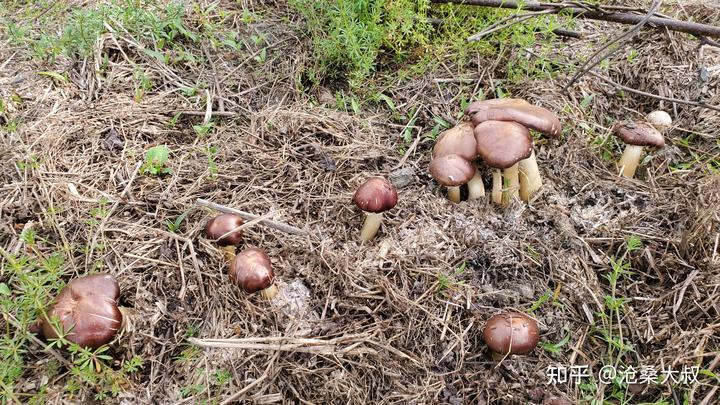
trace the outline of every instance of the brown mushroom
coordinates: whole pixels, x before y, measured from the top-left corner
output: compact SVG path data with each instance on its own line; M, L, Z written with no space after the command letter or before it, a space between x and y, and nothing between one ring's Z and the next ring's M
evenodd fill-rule
M628 178L633 178L640 161L642 153L642 148L646 146L659 148L665 146L665 140L661 133L656 129L650 125L643 123L635 122L617 123L613 129L614 134L626 143L626 147L618 163L619 175Z
M529 353L537 346L539 339L539 335L537 323L533 319L526 315L518 312L511 311L502 313L495 315L488 320L483 331L483 338L491 352L493 359L498 361L508 355L518 354L520 355Z
M450 129L442 132L436 140L433 150L433 156L434 158L452 154L458 155L472 163L477 156L477 152L476 143L474 135L474 124L471 122L463 122ZM474 164L475 168L475 172L472 178L467 182L468 190L468 199L471 200L482 198L485 194L484 184L477 168Z
M216 242L221 248L228 264L232 262L235 256L236 246L242 241L243 231L236 229L244 224L243 218L236 214L230 213L225 213L219 215L208 221L205 227L205 236L209 239L216 240Z
M554 138L559 138L562 132L562 127L558 117L550 111L542 107L532 105L521 99L491 99L472 103L467 107L466 111L476 125L489 120L504 121L513 121ZM529 157L519 162L520 180L520 188L519 193L522 200L526 202L542 187L542 180L534 150Z
M448 199L455 203L459 203L461 198L460 191L460 186L471 180L475 174L476 170L472 163L459 155L453 154L449 154L443 156L435 157L431 162L429 166L429 170L433 178L442 185L448 187Z
M477 125L486 121L514 121L524 126L552 137L557 138L562 134L562 127L558 118L554 113L540 106L533 105L522 99L515 99L505 98L479 101L471 103L466 109L466 113L470 116L474 124Z
M507 204L518 195L519 183L518 162L529 157L533 150L532 141L528 130L524 126L512 121L486 121L476 126L474 131L479 155L485 162L489 166L496 169L493 174L493 182L492 201L498 204ZM503 170L502 179L500 172L501 168Z
M112 341L120 330L123 322L123 316L118 306L118 302L120 290L117 281L111 274L96 274L82 277L72 280L61 290L44 316L40 321L42 334L47 339L55 339L62 335L66 340L82 347L95 349Z
M386 179L379 177L373 177L364 182L355 192L353 200L358 207L365 212L366 216L361 232L361 241L368 241L375 237L382 222L384 212L395 207L397 203L398 196L395 187Z
M277 295L278 291L277 287L274 283L274 274L269 257L263 250L256 248L248 248L237 254L229 271L229 275L232 281L246 293L251 294L259 291L264 298L271 299Z

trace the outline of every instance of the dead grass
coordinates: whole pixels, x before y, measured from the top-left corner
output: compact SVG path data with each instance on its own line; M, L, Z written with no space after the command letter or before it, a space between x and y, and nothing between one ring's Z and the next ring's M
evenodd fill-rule
M553 81L529 80L504 89L560 113L566 125L564 142L540 142L536 152L547 184L531 206L493 207L485 201L452 205L426 172L432 142L422 137L401 167L414 170L413 183L400 190L400 202L386 217L379 239L363 247L356 239L362 216L350 202L354 188L370 175L386 175L400 166L404 142L382 108L357 116L312 105L306 95L295 91L294 81L306 58L307 45L294 24L281 22L284 9L267 6L265 21L245 28L269 33L268 62L263 65L207 49L211 61L200 69L174 69L157 63L120 38L102 38L95 53L114 55L104 76L96 75L93 59L65 65L71 81L62 84L34 74L40 67L11 50L1 51L0 97L20 96L3 116L21 123L17 131L3 133L1 150L0 246L14 246L27 222L45 239L37 248L44 253L59 250L66 254L71 276L102 270L116 275L122 287L121 303L134 311L133 324L111 348L115 359L145 358L145 367L132 378L121 400L145 403L196 402L229 399L260 403L523 403L557 395L583 401L579 387L545 386L548 365L590 364L596 372L606 359L607 345L595 334L608 285L604 277L630 234L641 238L643 249L628 256L635 273L618 285L619 294L628 299L621 328L636 350L624 358L630 365L717 367L720 283L720 177L708 175L705 162L719 157L716 113L619 94L603 82L586 76L567 97L559 93L564 75ZM221 253L200 234L212 212L193 205L198 197L258 214L274 212L273 218L308 230L310 237L290 235L257 225L247 230L244 245L266 248L281 284L300 283L309 289L307 313L298 314L245 295L227 283ZM608 71L615 80L645 91L719 104L720 52L681 36L647 33L632 45L638 56L629 62L622 53L612 60ZM457 115L461 95L480 90L492 95L503 71L502 61L478 59L477 65L461 68L448 64L424 77L396 85L387 91L400 110L421 105L416 125L428 131L435 115L450 120ZM677 118L667 149L653 154L638 180L619 180L611 163L599 157L603 147L619 155L607 119L635 118L658 107L672 110ZM485 355L480 331L485 320L506 306L527 310L548 289L557 305L546 303L533 313L541 325L543 342L557 343L569 332L572 340L558 355L536 349L532 355L509 359L497 368ZM183 114L174 125L168 124L179 110L205 112L205 94L185 96L177 89L205 82L214 108L234 113L212 118L216 128L201 138L192 130L204 117ZM636 400L666 398L713 403L712 379L690 387L649 386ZM158 144L169 145L171 175L154 177L137 173L147 147ZM246 349L207 349L190 354L187 339L194 329L198 338L255 338ZM606 36L597 34L558 44L558 59L574 61ZM28 361L39 362L17 385L35 393L37 376L48 372L46 356L32 344ZM138 101L131 79L138 67L153 79L154 87ZM63 373L48 382L48 403L63 399ZM479 83L436 82L434 78L463 74L475 75ZM89 225L90 210L106 203L110 215ZM168 232L167 224L189 209L190 213L177 233ZM213 384L213 372L227 368L233 377L226 384ZM217 176L208 169L207 147L216 147ZM670 170L695 154L703 163L684 170ZM195 383L201 387L183 400L180 390ZM695 76L702 66L711 73L703 83ZM451 284L441 288L439 275L451 275ZM695 135L688 146L678 142L689 134ZM32 156L37 166L18 167ZM89 402L91 393L86 392L76 401ZM465 261L467 270L454 272ZM593 94L589 107L582 101Z

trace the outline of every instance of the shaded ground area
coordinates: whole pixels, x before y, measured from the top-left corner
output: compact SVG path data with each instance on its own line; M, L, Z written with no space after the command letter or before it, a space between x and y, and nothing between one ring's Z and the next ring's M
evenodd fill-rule
M229 398L256 403L550 403L554 396L581 403L603 398L611 402L710 403L717 401L720 276L720 171L719 114L714 111L663 102L619 91L593 76L586 76L565 94L560 91L576 63L625 27L581 21L582 39L557 39L550 67L555 79L531 77L513 82L506 81L506 55L477 54L462 66L447 62L412 77L386 80L381 90L394 106L367 103L358 110L338 107L336 92L346 90L334 81L304 92L296 84L310 61L311 46L301 22L286 5L222 3L217 6L237 17L224 20L228 30L236 31L245 52L231 52L202 41L185 46L202 63L162 62L120 31L97 40L91 57L39 62L24 47L6 40L0 51L0 92L2 111L0 247L41 262L58 252L64 259L59 280L99 271L113 273L121 284L121 303L133 312L131 325L110 348L112 370L138 355L144 364L118 378L118 394L104 401L129 403L220 402ZM433 140L428 135L439 120L456 123L463 101L502 94L525 98L558 113L565 126L562 142L538 140L536 150L546 184L530 206L494 207L486 201L452 204L426 172ZM647 31L614 56L602 72L620 84L647 92L719 105L720 51L677 34ZM290 235L258 224L247 230L243 246L266 248L282 286L307 287L307 311L293 313L242 293L228 283L221 252L201 236L202 227L214 212L194 204L198 197L304 228L309 236ZM93 401L108 388L100 382L67 389L75 376L34 341L24 344L24 371L14 379L16 399L39 393L40 402ZM639 118L658 107L670 111L675 120L666 149L648 154L637 180L618 179L613 163L622 151L609 129L615 120ZM507 306L530 312L540 323L542 346L527 356L509 358L497 366L486 355L481 330L485 320ZM594 372L607 365L680 369L698 366L697 382L637 385L596 383L546 385L548 366L589 365ZM398 207L386 214L379 238L363 246L357 241L362 215L350 202L353 191L365 178L403 169L411 173L411 183L401 189ZM256 338L259 345L274 343L268 337L286 337L287 347L265 346L258 349L200 349L187 342L191 338ZM171 174L155 176L140 171L147 148L167 144ZM4 259L1 279L10 286L9 299L19 297L18 278ZM698 14L720 24L714 8L696 6ZM543 48L516 48L529 59L537 58ZM2 325L10 337L19 334L7 317ZM221 113L204 122L207 103ZM250 10L257 18L242 20L243 10ZM20 235L32 229L34 241ZM64 79L41 73L62 72Z

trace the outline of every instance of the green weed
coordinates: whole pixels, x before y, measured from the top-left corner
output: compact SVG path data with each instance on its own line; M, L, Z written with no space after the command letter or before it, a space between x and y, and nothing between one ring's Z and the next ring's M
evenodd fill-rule
M493 33L479 41L468 44L465 39L517 11L450 5L432 5L426 0L343 0L337 1L291 0L290 4L304 17L314 45L314 63L305 73L304 78L313 85L331 78L347 80L352 90L364 88L379 67L392 66L392 79L420 74L449 59L462 65L470 61L470 55L477 51L490 55L500 55L507 60L507 79L512 82L524 81L529 77L553 77L558 67L550 57L552 49L549 45L540 49L537 57L530 58L512 49L534 45L543 37L553 38L552 30L558 27L557 17L553 16L541 16ZM410 62L409 66L397 69L397 64ZM431 24L430 17L440 22L436 27Z
M219 151L218 147L214 146L208 146L205 150L208 165L208 169L211 178L217 177L218 171L218 167L216 162L215 157Z
M20 8L19 3L8 7L3 16L7 21L9 38L17 45L26 45L37 58L54 58L61 55L85 57L91 55L99 37L108 32L108 28L122 32L142 44L148 44L150 52L160 52L169 45L181 39L195 41L199 38L183 24L184 8L183 3L179 1L166 2L131 0L114 0L106 3L67 10L52 4L38 21L33 9L24 15L13 15L14 8ZM60 30L48 29L58 24L63 24ZM27 21L34 21L38 25L27 24ZM34 7L39 10L45 7Z
M178 232L182 224L190 212L190 210L186 210L188 211L185 211L181 214L173 221L166 221L166 225L169 231L174 233Z
M461 265L450 274L440 273L437 274L437 284L435 292L439 295L444 297L448 297L450 290L454 290L464 285L464 281L456 279L463 274L466 270L466 264L464 261Z
M159 146L152 147L147 150L145 156L145 161L143 165L140 169L141 173L154 175L167 174L171 173L172 169L165 166L169 158L169 148L165 145L157 145Z

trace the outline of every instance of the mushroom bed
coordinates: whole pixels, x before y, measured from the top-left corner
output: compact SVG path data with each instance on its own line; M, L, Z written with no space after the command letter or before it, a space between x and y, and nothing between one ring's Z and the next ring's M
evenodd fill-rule
M59 58L54 69L66 69L70 78L61 84L34 72L50 69L13 55L15 49L0 47L1 60L17 57L17 63L0 64L0 97L20 96L0 117L21 122L16 131L0 135L0 248L41 261L60 254L59 277L64 283L91 272L105 272L117 277L125 326L107 352L107 366L119 371L123 362L138 355L144 364L124 378L114 402L161 403L237 400L253 403L537 403L557 397L577 404L596 393L567 384L548 385L547 367L587 364L594 373L618 356L603 330L633 346L622 358L627 365L682 370L685 365L718 372L720 320L720 178L707 160L693 161L693 156L718 156L718 112L626 94L622 98L611 86L588 74L565 94L560 91L572 74L561 70L555 78L503 83L503 90L558 114L563 125L563 140L535 138L535 152L544 184L529 204L494 205L489 200L493 171L479 162L487 196L454 204L428 171L434 141L427 136L439 116L455 125L463 94L492 94L506 72L492 57L464 67L452 65L419 78L403 79L384 91L400 109L420 105L409 142L401 138L405 125L392 123L393 110L373 104L357 114L319 105L297 89L294 81L312 51L299 23L284 20L285 11L266 5L262 29L273 46L262 65L218 53L212 67L173 70L122 41L98 43L98 50L111 55L111 63L101 80L92 66ZM614 56L610 73L614 80L650 93L663 92L678 98L703 97L709 104L720 105L718 70L701 87L687 78L703 66L720 66L720 52L708 50L699 55L695 39L646 31L632 43L637 57ZM294 235L256 223L244 228L237 252L254 247L267 252L285 306L273 305L257 294L249 296L230 280L223 251L203 234L206 222L219 213L195 203L200 198L304 229L308 235ZM673 112L664 150L649 150L634 179L619 178L615 164L625 146L613 136L611 120L635 119L660 108ZM90 384L75 392L67 391L68 370L35 341L27 340L24 372L16 378L15 392L34 394L43 390L48 404L61 400L90 403L102 387ZM498 365L489 354L482 328L489 318L509 308L529 314L538 322L540 346L525 355L508 356ZM389 178L397 185L397 206L384 212L378 236L361 244L359 234L366 215L352 203L357 186L373 176ZM700 374L695 385L649 384L638 389L634 400L687 397L699 402L713 394L717 381ZM177 90L199 81L217 87L229 116L213 116L213 129L199 136L193 126L202 125L205 95L186 96ZM145 151L155 145L168 145L170 174L156 176L141 172ZM600 38L558 40L557 57L572 60L590 55ZM140 65L155 85L139 99L129 80ZM235 348L199 348L188 339L243 338ZM618 25L582 22L584 30L620 33ZM611 285L613 263L626 263L628 272ZM608 312L608 298L626 299L620 312ZM479 82L434 80L447 77L481 77ZM29 228L35 234L32 243L19 235ZM7 319L0 322L4 331L15 328ZM262 23L244 25L248 35ZM0 281L8 282L11 272L3 269ZM10 285L10 298L22 295ZM48 303L57 291L48 291L44 298Z

